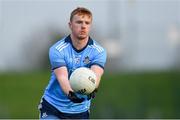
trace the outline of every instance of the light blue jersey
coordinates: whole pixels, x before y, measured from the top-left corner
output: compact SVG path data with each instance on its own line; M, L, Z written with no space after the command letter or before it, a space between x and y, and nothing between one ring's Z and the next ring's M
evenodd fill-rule
M43 98L60 111L66 113L79 113L87 111L90 107L90 100L84 99L86 100L81 103L74 103L70 101L67 96L62 90L60 86L53 70L60 67L65 66L67 67L68 71L68 76L70 76L72 72L76 69L80 67L86 67L90 68L93 65L98 65L103 68L105 64L106 60L106 51L95 41L90 38L89 39L88 43L82 50L78 50L72 45L72 41L71 40L70 35L55 43L50 49L49 52L49 57L51 65L52 71L50 80L48 85L45 90L43 97ZM78 94L79 97L88 97L84 95L81 96Z

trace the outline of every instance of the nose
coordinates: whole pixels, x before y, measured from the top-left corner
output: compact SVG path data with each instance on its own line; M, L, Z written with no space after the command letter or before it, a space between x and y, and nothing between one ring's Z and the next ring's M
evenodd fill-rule
M81 27L84 28L86 28L86 24L83 22Z

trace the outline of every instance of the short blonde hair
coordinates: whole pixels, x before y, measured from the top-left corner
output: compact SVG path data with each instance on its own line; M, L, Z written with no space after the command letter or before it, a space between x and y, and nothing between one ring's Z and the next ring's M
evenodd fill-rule
M80 15L88 15L92 20L92 15L91 11L86 8L82 7L78 7L71 12L70 20L71 22L75 14L76 16L77 14Z

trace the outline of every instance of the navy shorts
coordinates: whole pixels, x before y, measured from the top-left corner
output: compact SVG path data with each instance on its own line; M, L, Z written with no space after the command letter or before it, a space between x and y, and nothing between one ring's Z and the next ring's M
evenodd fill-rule
M80 113L70 114L72 113L63 113L55 108L55 107L50 104L43 98L41 103L40 104L38 108L39 108L40 112L40 118L43 119L49 119L53 118L62 119L89 119L89 111L84 112Z

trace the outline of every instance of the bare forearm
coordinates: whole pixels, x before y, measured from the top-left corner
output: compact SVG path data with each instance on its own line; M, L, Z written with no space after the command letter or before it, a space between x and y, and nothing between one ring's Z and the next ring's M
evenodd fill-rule
M64 76L60 76L58 79L58 81L62 89L67 96L69 92L69 91L73 91L71 87L68 79Z
M103 74L104 70L98 66L94 65L91 67L91 71L92 69L96 75L97 79L96 84L96 88L98 88L100 83L101 77Z
M97 78L96 84L96 88L98 88L100 83L101 77L99 74L95 73Z
M58 68L54 70L55 73L60 86L61 86L62 89L67 96L69 92L69 91L73 91L71 87L68 79L68 75L67 68L65 67L61 67L63 68Z

